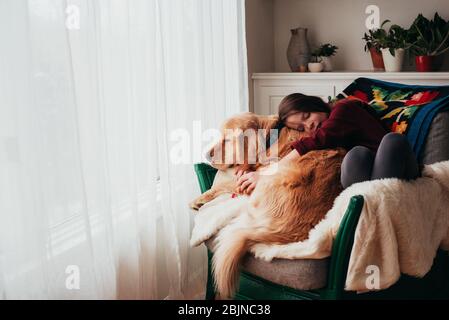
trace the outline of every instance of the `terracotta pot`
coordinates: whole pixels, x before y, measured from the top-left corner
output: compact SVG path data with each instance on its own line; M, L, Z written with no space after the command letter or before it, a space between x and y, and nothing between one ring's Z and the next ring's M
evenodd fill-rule
M385 70L385 68L384 63L381 51L373 47L371 47L369 51L370 51L371 59L372 59L373 67L375 71L381 71Z
M419 72L430 72L434 70L434 57L432 56L416 56L415 58L416 70Z

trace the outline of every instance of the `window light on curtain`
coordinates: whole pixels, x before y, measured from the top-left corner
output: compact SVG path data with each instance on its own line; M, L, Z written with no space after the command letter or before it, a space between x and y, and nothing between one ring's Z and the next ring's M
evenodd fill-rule
M243 0L0 0L0 297L4 299L152 299L203 298L207 264L205 248L189 248L192 219L187 203L200 193L193 170L193 162L200 160L201 148L194 148L193 123L200 123L203 130L217 127L226 116L247 110L247 78ZM174 132L188 133L191 153L187 161L173 161Z

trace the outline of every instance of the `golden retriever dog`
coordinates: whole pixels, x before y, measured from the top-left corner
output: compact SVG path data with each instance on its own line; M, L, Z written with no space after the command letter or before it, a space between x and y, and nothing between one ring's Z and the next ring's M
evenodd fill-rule
M240 170L256 170L264 165L268 165L270 161L281 159L285 156L292 150L290 144L302 137L306 137L306 134L286 127L282 128L278 134L278 138L272 145L267 148L266 143L269 138L270 130L275 129L278 124L278 117L274 115L266 116L261 116L250 112L246 112L232 117L226 120L222 126L221 131L222 132L220 140L207 153L211 166L219 170L216 176L212 187L189 204L191 208L197 210L203 205L211 201L223 193L234 193L239 194L239 190L237 190L237 179L233 172ZM254 138L242 139L242 133L254 131L265 130ZM217 153L221 153L217 157Z
M239 276L240 261L251 246L258 243L269 244L283 244L306 240L310 230L319 222L331 208L334 200L342 190L340 182L340 167L346 151L342 149L311 151L295 160L288 163L269 162L274 158L278 160L291 152L290 143L304 136L304 133L283 127L276 143L263 155L256 151L255 144L261 145L266 143L267 136L262 136L252 141L241 139L241 132L233 129L271 129L277 126L278 120L276 116L260 116L250 113L245 113L228 119L222 127L222 138L209 152L212 166L220 170L217 175L226 170L231 172L222 179L217 176L211 189L190 204L192 208L197 208L224 193L236 193L237 180L232 170L241 169L261 170L261 174L256 187L249 197L247 212L240 219L240 223L232 223L232 228L225 228L214 241L212 265L217 292L221 298L228 298L233 296ZM220 152L218 157L213 153ZM251 156L253 161L248 161Z
M306 240L310 230L323 219L327 211L331 209L335 198L341 193L342 189L340 182L340 169L343 158L346 153L345 149L311 151L290 163L279 165L275 175L261 175L257 185L249 198L248 212L233 228L229 228L220 233L214 242L212 267L218 296L222 298L229 298L233 296L238 281L240 261L251 246L258 243L269 244L284 244Z

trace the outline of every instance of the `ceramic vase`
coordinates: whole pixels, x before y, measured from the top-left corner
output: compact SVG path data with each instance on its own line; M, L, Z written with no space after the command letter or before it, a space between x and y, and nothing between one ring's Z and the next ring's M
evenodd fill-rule
M307 28L302 28L300 27L295 29L291 29L291 36L289 44L287 51L287 57L290 67L293 72L303 72L307 71L307 65L310 59L310 48L307 37Z

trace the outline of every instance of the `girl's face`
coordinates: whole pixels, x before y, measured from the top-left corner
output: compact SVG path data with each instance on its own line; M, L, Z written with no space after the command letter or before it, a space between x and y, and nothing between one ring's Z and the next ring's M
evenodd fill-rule
M325 112L297 112L287 117L285 121L285 125L289 128L293 129L310 134L313 134L316 130L320 128L323 121L324 121L328 118L329 114Z

